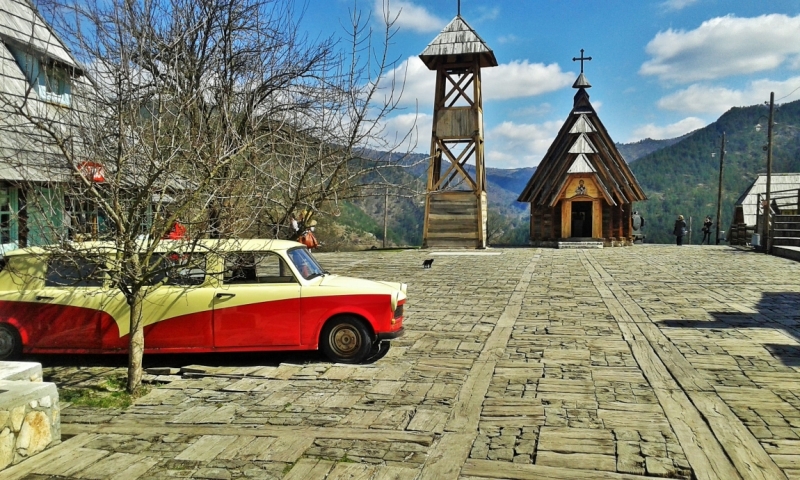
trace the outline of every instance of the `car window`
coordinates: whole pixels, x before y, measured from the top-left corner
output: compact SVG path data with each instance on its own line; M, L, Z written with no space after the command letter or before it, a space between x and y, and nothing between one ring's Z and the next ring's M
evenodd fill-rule
M225 255L225 261L224 284L287 283L292 283L296 281L291 271L281 257L275 254L256 252L233 252Z
M288 251L288 255L300 274L307 280L323 275L326 273L305 247L299 247Z
M101 264L84 259L68 257L53 257L48 260L44 286L74 287L103 286L103 282L104 276L102 271Z
M151 277L149 284L157 284L162 281L167 285L200 285L205 281L206 271L206 258L205 254L193 253L190 254L186 253L169 252L164 254L156 254L151 257L151 265L155 266L157 273Z

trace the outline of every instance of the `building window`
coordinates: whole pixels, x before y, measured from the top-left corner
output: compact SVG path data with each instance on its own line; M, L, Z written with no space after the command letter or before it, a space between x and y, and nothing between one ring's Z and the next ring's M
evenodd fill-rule
M0 183L0 245L18 244L19 218L18 214L19 202L19 192L17 188L13 187L6 183ZM0 254L2 249L8 247L0 247Z
M67 106L71 105L71 86L69 73L67 69L18 48L7 45L17 64L24 74L28 81L41 99L48 102Z

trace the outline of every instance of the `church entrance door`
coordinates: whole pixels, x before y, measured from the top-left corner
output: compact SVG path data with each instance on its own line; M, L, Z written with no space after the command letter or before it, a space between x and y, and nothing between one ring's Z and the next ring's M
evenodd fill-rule
M592 215L593 209L593 202L589 201L573 201L572 206L571 231L572 237L576 237L591 238L593 221Z

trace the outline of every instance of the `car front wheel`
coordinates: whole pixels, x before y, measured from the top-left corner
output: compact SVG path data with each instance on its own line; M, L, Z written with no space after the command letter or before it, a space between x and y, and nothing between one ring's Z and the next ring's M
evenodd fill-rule
M334 362L339 363L360 363L372 350L372 338L369 331L362 321L348 316L338 318L331 321L324 327L321 340L321 347L326 356Z
M19 358L22 352L22 343L21 338L16 328L11 325L3 323L4 324L0 324L0 360L11 360Z

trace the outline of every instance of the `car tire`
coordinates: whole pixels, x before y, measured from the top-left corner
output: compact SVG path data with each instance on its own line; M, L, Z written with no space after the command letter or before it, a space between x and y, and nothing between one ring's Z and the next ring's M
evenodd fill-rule
M373 348L368 357L366 358L365 363L373 363L381 359L388 354L391 344L389 341L383 341L373 345Z
M18 359L22 353L22 341L18 331L14 326L4 323L0 323L0 360L11 360Z
M323 329L321 339L321 347L326 356L333 362L353 364L363 361L372 350L372 334L361 320L350 316L342 316L328 322Z

